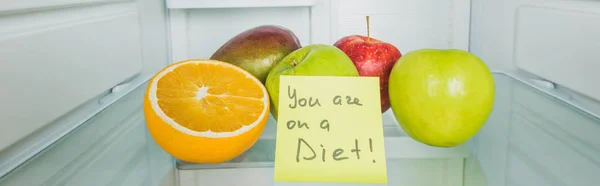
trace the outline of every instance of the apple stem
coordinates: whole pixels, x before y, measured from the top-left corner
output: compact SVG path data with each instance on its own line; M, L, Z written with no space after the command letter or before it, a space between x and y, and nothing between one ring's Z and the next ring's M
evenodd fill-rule
M370 41L370 27L369 20L369 16L366 16L367 31L367 40Z

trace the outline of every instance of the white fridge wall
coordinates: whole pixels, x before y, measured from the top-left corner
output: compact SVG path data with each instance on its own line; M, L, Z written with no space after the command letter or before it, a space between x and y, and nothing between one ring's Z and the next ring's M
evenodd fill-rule
M411 51L423 48L453 48L468 49L469 0L435 1L437 0L402 0L398 1L382 0L343 0L337 1L337 5L331 13L334 20L332 27L331 45L338 39L345 36L358 34L367 36L365 16L370 15L370 31L372 37L388 42L394 45L404 54Z
M515 51L514 62L517 67L574 90L594 99L600 100L600 86L593 86L600 77L598 73L600 66L600 38L598 34L600 30L600 2L562 2L560 3L550 3L519 7L517 14L517 19L515 31Z
M368 1L360 0L318 0L311 4L312 1L301 1L293 6L283 3L279 7L273 6L263 7L263 1L249 1L243 6L234 4L217 2L211 3L196 3L190 0L170 0L169 4L173 5L170 13L173 62L191 58L208 58L223 44L230 38L243 31L259 25L270 24L279 24L292 30L299 38L303 46L318 43L330 45L342 37L355 34L367 35L365 16L369 15L371 20L371 36L395 45L404 54L415 49L432 47L439 48L453 48L468 49L470 0L437 1L433 0L372 0Z
M163 0L84 0L25 0L21 1L2 1L0 8L0 61L2 65L0 69L2 89L0 93L0 119L0 175L4 174L79 125L108 105L147 79L161 68L168 64L168 47L165 5ZM143 132L130 134L137 135L137 139L146 140ZM110 92L109 90L121 83L125 83ZM49 170L48 174L54 173Z
M255 8L217 9L210 9L192 10L187 12L187 19L189 24L187 25L188 35L188 58L210 58L215 51L230 38L250 28L256 27L259 24L272 24L284 26L292 31L299 39L302 44L309 43L310 22L309 21L309 8L305 7L282 7L280 8Z
M470 50L481 58L494 69L511 70L516 68L513 62L516 12L518 7L526 4L537 3L543 4L544 3L559 1L570 1L575 2L583 0L493 0L472 0L471 11L471 19L470 28L471 32L470 39Z
M473 0L472 7L470 46L470 50L481 58L493 68L499 70L512 70L521 69L540 77L556 83L596 100L600 100L600 86L590 86L595 80L600 78L597 72L600 67L599 57L600 41L598 34L600 30L600 2L591 0ZM589 104L587 99L573 98L579 102L600 111L598 104Z
M471 21L470 50L481 58L494 69L511 70L516 68L513 62L513 58L515 19L515 15L517 8L521 5L534 2L539 2L543 3L547 2L558 1L556 0L472 0L471 11Z

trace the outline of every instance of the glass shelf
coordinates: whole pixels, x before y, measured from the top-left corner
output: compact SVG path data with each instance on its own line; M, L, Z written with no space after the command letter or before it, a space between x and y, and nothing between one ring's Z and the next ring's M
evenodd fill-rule
M462 158L468 156L470 152L467 147L462 146L451 148L440 148L428 146L415 141L408 137L398 125L391 112L387 112L383 114L383 125L387 158L412 158L417 157L440 158ZM198 164L181 161L177 161L177 168L181 170L218 169L216 168L247 168L270 167L274 167L275 151L275 137L277 124L271 115L261 138L254 146L244 153L231 161L219 164Z
M600 174L600 153L600 120L580 110L507 75L498 73L494 75L496 82L496 99L493 112L488 121L478 134L466 144L452 148L440 148L428 146L414 141L403 132L390 112L384 113L383 118L389 185L445 185L449 183L459 183L466 186L505 185L549 185L543 180L552 180L569 185L594 185L598 179L596 175ZM143 120L142 97L147 85L143 84L128 95L122 98L82 125L5 176L0 179L1 186L23 185L159 185L163 186L230 185L281 185L285 183L274 183L272 177L275 143L276 124L271 117L260 140L247 152L231 161L222 164L206 165L176 161L157 146L149 135Z

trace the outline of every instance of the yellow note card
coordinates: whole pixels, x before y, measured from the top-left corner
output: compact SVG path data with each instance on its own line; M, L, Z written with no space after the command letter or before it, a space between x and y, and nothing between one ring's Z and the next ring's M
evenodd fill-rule
M387 184L386 162L381 111L380 106L379 81L377 77L335 77L313 76L281 76L276 143L274 180L280 182L322 182Z

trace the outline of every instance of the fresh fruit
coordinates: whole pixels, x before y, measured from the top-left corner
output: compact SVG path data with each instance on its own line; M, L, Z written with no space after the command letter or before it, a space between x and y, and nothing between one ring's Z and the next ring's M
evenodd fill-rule
M245 31L232 38L219 48L211 57L211 59L231 63L240 67L249 72L256 77L263 83L264 83L269 72L275 64L290 53L301 47L300 42L293 32L283 27L272 25L263 25Z
M406 54L393 66L389 82L389 91L392 110L395 116L406 133L414 139L428 145L442 147L450 147L459 145L469 140L477 133L487 120L492 110L495 96L495 86L491 72L482 60L469 52L456 49L441 50L437 49L421 49Z
M393 45L370 37L369 32L367 36L353 35L344 37L333 44L346 53L352 60L358 70L360 76L372 76L379 77L380 81L380 87L381 111L382 113L390 109L390 105L388 91L388 81L391 70L394 65L402 55L400 51Z
M359 76L358 72L350 58L339 49L333 46L321 44L312 44L299 49L291 53L283 59L272 69L267 78L266 84L271 100L271 111L275 119L277 119L277 115L279 95L279 84L281 75L306 76Z
M159 146L174 157L184 161L198 163L219 163L231 160L251 147L260 137L267 122L269 111L269 100L267 90L260 81L246 71L232 64L214 60L197 59L178 62L167 66L153 77L149 82L144 101L144 111L147 125L150 133Z

